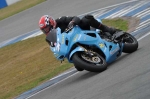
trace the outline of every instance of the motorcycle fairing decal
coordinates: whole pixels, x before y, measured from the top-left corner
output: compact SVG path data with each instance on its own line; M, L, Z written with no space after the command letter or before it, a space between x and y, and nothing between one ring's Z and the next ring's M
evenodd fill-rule
M61 45L62 44L58 43L56 45L56 51L60 52L58 51L60 51L60 47Z
M76 34L73 39L73 42L76 42L79 35L80 34Z
M103 48L105 45L102 43L99 44L100 48Z
M62 39L61 44L64 44L65 40L65 37L64 36L66 35L62 34Z

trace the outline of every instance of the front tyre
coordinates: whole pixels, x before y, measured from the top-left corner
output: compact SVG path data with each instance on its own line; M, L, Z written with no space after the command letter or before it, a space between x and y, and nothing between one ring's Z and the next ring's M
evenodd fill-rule
M80 67L75 65L73 66L75 67L77 71L82 71L85 70Z
M89 52L91 53L83 52L76 52L72 57L72 58L74 65L84 69L88 71L95 72L101 72L107 69L107 65L105 59L99 54L95 52Z
M136 38L130 34L129 33L125 33L123 39L124 44L123 51L125 53L131 53L137 50L138 46L138 42Z

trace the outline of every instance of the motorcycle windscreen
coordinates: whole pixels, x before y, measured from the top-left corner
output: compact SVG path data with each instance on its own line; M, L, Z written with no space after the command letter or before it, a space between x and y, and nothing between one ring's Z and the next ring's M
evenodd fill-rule
M57 30L56 29L52 29L48 35L46 36L46 40L50 42L57 42Z

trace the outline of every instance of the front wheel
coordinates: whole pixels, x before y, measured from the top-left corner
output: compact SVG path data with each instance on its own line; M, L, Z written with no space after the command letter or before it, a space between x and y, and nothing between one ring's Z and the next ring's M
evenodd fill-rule
M137 50L138 46L138 42L136 38L130 34L129 33L125 33L124 36L123 41L124 39L123 43L124 42L123 52L126 53L131 53Z
M91 52L93 51L89 52L76 52L72 57L72 58L74 65L84 69L88 71L95 72L101 72L107 69L107 64L105 60L101 55L96 52Z
M75 67L77 71L82 71L85 70L80 67L75 65L73 66Z

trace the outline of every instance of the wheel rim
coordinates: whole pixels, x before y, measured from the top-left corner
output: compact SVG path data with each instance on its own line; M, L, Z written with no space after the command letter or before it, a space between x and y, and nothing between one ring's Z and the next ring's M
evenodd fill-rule
M101 57L98 53L90 51L91 52L85 52L81 53L81 58L85 61L96 65L100 65L104 64L104 58L103 60L102 55Z
M126 34L124 37L124 43L134 43L135 42L133 38L134 37L130 37L132 36Z

